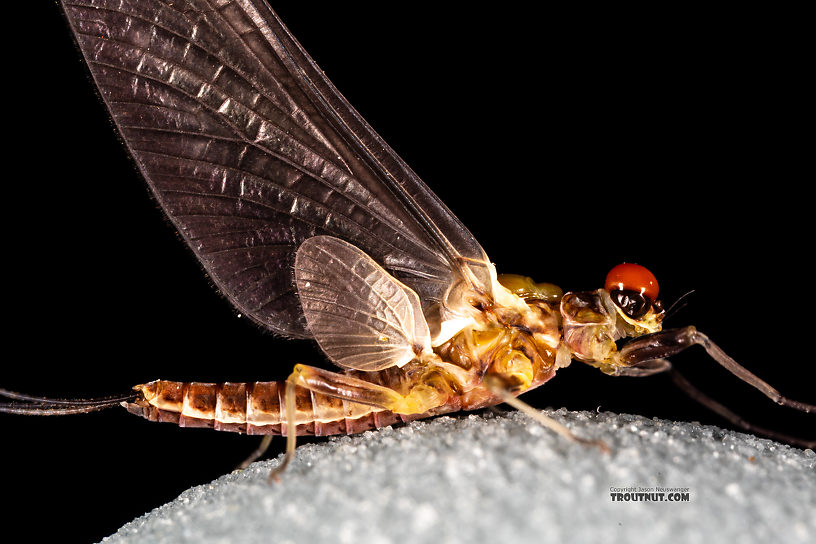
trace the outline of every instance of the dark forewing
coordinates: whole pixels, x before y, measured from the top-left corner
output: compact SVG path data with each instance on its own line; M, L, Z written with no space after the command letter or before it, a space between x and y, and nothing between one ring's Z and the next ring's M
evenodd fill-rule
M302 241L316 235L332 235L358 246L419 294L426 308L438 301L450 284L463 275L468 265L482 288L489 290L490 282L483 264L487 260L482 249L465 227L380 138L338 92L262 0L63 0L63 7L102 96L139 167L161 205L223 293L243 312L275 332L295 337L310 337L292 278L295 250Z

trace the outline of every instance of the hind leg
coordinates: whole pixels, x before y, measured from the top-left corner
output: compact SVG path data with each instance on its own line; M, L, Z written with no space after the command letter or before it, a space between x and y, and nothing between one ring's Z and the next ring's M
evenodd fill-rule
M294 456L296 445L296 433L288 431L296 428L295 386L299 386L317 393L401 414L422 414L447 402L450 391L444 379L427 378L421 382L411 387L407 395L403 395L389 388L346 375L304 365L296 365L286 382L285 403L287 445L284 460L270 475L270 480L278 481L280 475Z

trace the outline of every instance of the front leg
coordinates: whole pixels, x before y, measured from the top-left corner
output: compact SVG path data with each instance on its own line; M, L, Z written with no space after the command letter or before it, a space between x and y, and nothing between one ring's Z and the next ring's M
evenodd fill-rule
M622 366L615 367L614 376L639 377L644 377L672 370L672 364L666 359L660 358L643 361L632 367Z
M617 357L622 367L642 367L651 361L663 359L676 354L698 343L697 335L700 335L693 326L676 329L668 329L639 337L630 341L618 352Z
M807 413L816 412L816 406L787 398L782 395L773 387L740 365L707 337L692 326L676 329L669 329L640 337L631 341L623 347L617 355L618 361L622 367L640 367L647 366L649 362L674 355L694 345L701 345L713 359L737 377L760 391L777 404L790 407Z

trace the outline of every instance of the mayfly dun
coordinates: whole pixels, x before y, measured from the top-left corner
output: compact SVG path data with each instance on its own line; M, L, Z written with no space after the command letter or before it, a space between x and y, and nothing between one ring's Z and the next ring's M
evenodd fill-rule
M252 434L289 436L286 461L291 458L296 434L326 435L355 432L420 417L510 402L566 438L607 449L604 443L577 435L528 407L515 397L545 383L576 359L612 376L642 376L675 371L666 358L698 345L719 364L778 403L809 413L814 406L788 399L734 361L694 327L665 330L657 280L646 268L629 263L612 268L604 285L590 291L563 293L558 287L522 276L498 274L479 242L345 100L262 0L227 3L199 1L156 3L101 0L64 2L65 12L97 86L122 137L158 202L223 294L244 316L282 336L313 339L338 369L331 371L299 363L282 382L207 383L158 380L136 386L131 394L85 401L53 399L1 390L9 400L0 410L11 414L52 415L84 413L121 405L145 419ZM678 385L734 422L754 429L675 374Z

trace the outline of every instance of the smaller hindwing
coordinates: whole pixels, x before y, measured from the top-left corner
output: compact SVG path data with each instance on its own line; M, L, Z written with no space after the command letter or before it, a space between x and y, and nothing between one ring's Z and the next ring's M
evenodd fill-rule
M295 277L301 303L310 331L322 349L335 364L345 368L366 371L376 371L395 366L401 367L415 358L422 352L431 350L429 329L423 314L419 297L415 292L392 276L362 250L340 239L328 236L315 236L304 241L297 250L295 261Z

